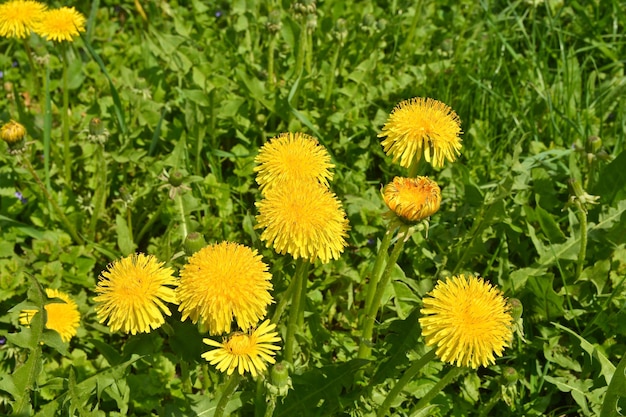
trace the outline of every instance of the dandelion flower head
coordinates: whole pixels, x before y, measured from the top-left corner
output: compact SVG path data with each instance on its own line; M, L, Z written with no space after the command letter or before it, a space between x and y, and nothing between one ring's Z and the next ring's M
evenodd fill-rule
M418 98L403 101L396 106L390 115L381 132L378 136L385 139L381 142L385 152L393 157L393 163L399 160L400 165L407 168L419 161L422 157L435 167L442 167L446 159L452 163L459 154L462 146L460 137L461 131L459 117L452 109L442 102L429 98Z
M480 278L472 276L459 275L437 283L436 287L424 298L421 313L425 316L419 319L427 346L436 345L436 354L442 361L461 366L468 366L474 368L495 363L495 355L501 356L505 347L509 346L512 339L512 318L509 305L498 289Z
M55 301L45 304L46 316L45 328L58 332L64 342L68 342L72 337L76 335L79 326L80 316L77 305L67 293L49 288L45 290L46 294L49 299L60 299L62 302ZM20 311L19 322L23 325L29 325L34 315L38 313L38 310L29 310Z
M261 191L282 183L295 180L310 181L316 181L328 187L329 180L333 177L331 170L334 166L327 150L314 138L303 133L284 133L270 140L261 147L255 161L258 165L254 169L257 174L256 180L259 185Z
M65 41L73 42L74 38L78 36L80 32L85 32L85 28L86 20L84 16L73 7L62 7L57 9L51 9L46 11L42 14L41 19L33 28L35 32L46 39L58 42Z
M441 191L436 182L428 178L429 177L421 177L414 178L395 177L392 182L388 184L384 187L382 192L384 200L389 209L402 219L409 222L417 222L435 213L439 210L441 201Z
M268 247L272 247L280 254L290 253L295 259L303 258L313 263L318 257L324 264L333 259L338 259L347 244L346 239L349 226L348 220L340 202L334 194L321 185L310 182L301 183L294 181L275 187L268 191L264 199L256 203L259 213L256 218L257 222L256 228L265 228L260 237Z
M200 355L212 365L216 365L216 369L231 375L236 368L241 376L246 372L250 372L253 377L267 369L266 363L275 364L274 357L276 353L281 348L274 343L281 342L277 332L273 331L276 326L267 319L257 328L246 333L238 332L231 335L222 343L206 338L202 340L207 345L216 347L217 348Z
M269 292L272 288L271 279L268 266L262 261L256 250L240 244L231 242L223 242L207 246L192 255L180 273L180 281L177 293L180 302L179 309L182 313L182 321L189 317L195 323L199 322L213 335L230 332L233 318L242 330L256 325L266 314L267 306L274 301Z
M29 36L34 25L40 21L42 15L46 8L45 4L30 0L11 0L0 5L0 36L11 38L25 38Z
M12 145L23 140L26 135L26 131L25 127L21 124L13 120L3 125L0 129L0 138L8 144Z
M164 263L159 261L152 255L134 254L116 261L109 265L107 270L102 272L95 290L98 295L94 298L97 317L100 323L106 321L112 332L120 330L126 333L148 333L152 330L160 327L164 322L163 314L172 315L166 303L176 303L174 288L178 285L171 268L163 267Z

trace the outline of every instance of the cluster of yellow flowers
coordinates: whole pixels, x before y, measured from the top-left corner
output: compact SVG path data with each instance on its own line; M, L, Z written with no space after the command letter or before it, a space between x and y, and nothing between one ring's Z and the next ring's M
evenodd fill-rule
M505 347L509 345L512 338L512 318L509 304L498 289L482 279L472 276L459 275L439 282L423 301L424 306L420 312L425 316L419 319L427 347L436 345L436 355L442 360L453 364L475 368L495 363L494 355L501 356ZM379 135L383 140L382 145L386 153L402 166L408 168L414 167L422 158L436 167L442 167L446 159L452 163L461 152L460 119L452 109L443 103L433 99L414 98L402 102L395 107ZM383 198L395 219L410 224L423 220L439 210L441 201L441 191L436 182L427 177L412 178L397 177L382 189Z
M0 36L12 38L26 38L33 32L49 40L58 41L73 41L80 33L85 31L86 18L73 7L63 7L56 9L47 9L46 4L31 0L11 0L0 5Z

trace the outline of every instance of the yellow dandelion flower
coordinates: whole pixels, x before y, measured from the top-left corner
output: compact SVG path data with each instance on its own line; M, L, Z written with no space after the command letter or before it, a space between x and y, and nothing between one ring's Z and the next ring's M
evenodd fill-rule
M349 226L348 220L340 202L335 195L327 189L315 183L291 181L283 184L268 191L264 199L256 203L259 213L256 218L258 223L254 228L265 228L260 237L268 247L272 247L280 254L290 253L295 259L303 258L311 262L318 258L325 264L331 259L338 259L347 244L346 239Z
M26 131L25 127L21 124L13 120L3 125L0 129L0 138L11 146L21 141L23 141L26 135Z
M512 339L512 318L509 304L497 288L477 277L460 275L449 278L446 282L439 281L436 286L423 301L424 306L420 312L425 316L419 319L422 329L422 333L428 346L437 345L436 354L441 360L459 366L468 366L475 368L495 363L494 355L501 356L505 347L509 346Z
M170 268L163 267L164 263L158 261L153 255L133 254L109 265L107 270L102 272L95 290L98 296L94 297L96 313L100 323L106 321L111 331L121 330L126 333L134 334L143 332L148 333L152 330L160 327L164 322L163 314L172 315L165 303L176 303L175 289L177 282L173 275L174 271Z
M441 201L441 191L436 182L428 178L428 177L411 178L395 177L392 182L386 185L382 190L383 198L386 204L392 212L402 219L409 222L417 222L436 213L439 209Z
M177 292L183 321L189 316L194 323L200 322L203 328L208 330L212 335L230 332L233 317L241 329L247 329L257 324L260 319L266 315L267 307L274 300L269 292L272 288L271 277L267 266L255 250L243 245L231 242L223 242L204 247L189 258L188 262L180 272L180 282Z
M44 305L46 312L46 318L45 328L58 332L64 342L68 342L72 337L76 335L79 326L80 316L77 305L67 293L52 289L45 289L46 294L49 299L58 299L64 302L59 302L55 301ZM34 315L38 313L38 310L21 310L19 317L19 322L23 325L29 325Z
M265 191L271 187L292 180L316 181L328 187L333 175L330 170L334 167L328 152L316 139L303 133L284 133L270 140L261 147L255 161L258 165L254 169L257 174L256 180L261 191Z
M42 15L46 8L45 4L30 0L12 0L0 5L0 36L12 38L25 38L29 36L34 25L40 21Z
M442 102L430 98L424 99L419 97L403 101L396 106L390 115L378 137L383 138L382 145L386 153L393 156L393 162L400 160L400 165L407 168L414 162L418 162L422 156L435 167L443 167L444 159L453 162L459 154L462 146L460 137L461 131L459 117L452 109Z
M73 42L74 38L79 36L79 32L85 32L85 28L86 20L84 16L73 7L63 7L56 9L48 10L43 13L39 22L34 25L33 30L38 34L48 40L58 41L56 42L66 41Z
M217 348L200 355L212 365L216 365L216 369L231 375L236 368L241 376L246 372L250 372L253 377L267 369L266 363L275 364L274 354L281 348L273 343L281 342L278 333L273 331L276 327L275 323L271 325L269 320L266 320L257 328L246 333L238 332L230 336L222 343L207 338L203 339L203 343Z

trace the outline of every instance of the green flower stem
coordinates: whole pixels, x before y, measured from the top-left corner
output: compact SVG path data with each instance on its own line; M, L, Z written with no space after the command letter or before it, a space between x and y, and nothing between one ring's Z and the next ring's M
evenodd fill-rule
M586 255L587 237L588 222L587 221L587 213L582 203L578 202L577 207L578 210L577 215L580 225L580 246L577 264L575 279L576 280L579 278L582 272L585 262Z
M409 381L413 380L422 368L436 357L435 352L437 348L433 348L412 364L411 367L406 370L400 380L397 381L395 385L389 393L378 410L377 415L379 417L388 415L388 411L391 405L397 396L404 388Z
M305 53L307 46L306 47L307 35L306 25L307 24L303 23L300 28L299 45L296 58L295 69L295 75L297 78L301 76L304 70L304 59Z
M334 54L330 69L329 76L327 83L324 101L324 105L327 106L329 105L334 86L335 77L335 73L337 68L339 58L343 43L340 42L337 47Z
M215 410L214 417L223 417L225 409L232 395L235 391L241 379L241 375L235 371L229 378L223 390Z
M273 91L276 83L276 77L274 73L274 56L275 52L276 36L272 35L269 42L268 49L267 65L267 69L269 84L269 91Z
M51 195L37 174L29 160L26 158L22 158L23 163L24 165L30 173L40 189L50 204L54 212L63 224L66 230L70 235L74 241L76 243L80 245L84 243L83 239L79 236L76 230L67 218L61 209L56 201Z
M306 306L307 285L308 281L308 274L309 268L311 264L308 262L303 262L303 267L301 273L303 277L303 283L301 288L300 297L300 309L298 313L298 327L302 328L304 325L304 313Z
M448 373L437 382L425 396L420 399L416 405L411 411L410 415L415 415L418 411L423 409L431 402L434 397L442 391L445 387L457 377L463 373L466 372L467 368L460 367L454 366Z
M64 171L66 184L71 187L71 160L69 136L69 101L68 78L68 57L67 46L63 43L61 43L62 58L63 64L62 80L63 90L62 126L64 165Z
M306 40L305 63L305 67L308 74L310 74L312 70L313 43L313 38L312 31L306 30L305 31ZM305 26L306 28L306 23Z
M406 37L403 45L403 49L405 52L409 49L414 48L413 39L416 29L417 25L421 19L422 1L417 1L415 5L415 10L409 31Z
M367 359L371 353L371 342L375 320L377 314L381 304L385 291L391 280L391 274L405 242L408 237L408 226L401 226L400 230L398 234L398 239L392 251L380 281L377 286L375 294L369 309L367 310L365 319L362 328L362 332L358 355L358 359Z
M290 308L288 325L284 348L284 360L293 364L293 359L295 343L295 335L300 315L303 314L304 305L302 305L302 292L306 291L305 278L305 272L308 268L307 261L299 257L296 261L296 269L292 279L294 282L294 289L292 295L292 303Z
M55 157L55 163L60 167L58 159L57 161L58 153L51 154L51 144L52 116L51 104L50 87L50 73L49 66L46 65L44 77L44 104L43 133L44 161L44 179L47 191L51 190L50 179L50 163L51 157Z
M93 211L88 234L90 240L94 240L98 221L104 209L107 197L107 163L105 158L103 145L98 145L94 154L96 161L97 167L95 175L96 177L96 182L94 196L94 209Z
M272 323L277 324L279 321L282 314L286 308L288 302L292 297L296 284L296 280L292 279L290 284L286 290L281 294L280 300L277 305L271 320Z
M366 314L370 310L373 299L385 264L385 260L393 235L394 230L390 228L386 232L381 242L371 276L370 281L367 286L367 291L363 310ZM364 323L365 316L361 318L361 323Z
M184 205L181 193L177 193L176 197L175 197L177 205L181 220L181 232L183 242L187 236L188 232L187 218L186 217Z
M502 389L497 389L494 394L484 406L482 406L478 417L485 417L489 416L491 411L496 404L502 399Z
M34 82L35 90L36 95L37 99L41 99L41 86L40 81L38 75L39 72L34 64L33 55L32 51L28 42L26 38L22 38L23 45L27 54L28 59L31 70L31 74Z

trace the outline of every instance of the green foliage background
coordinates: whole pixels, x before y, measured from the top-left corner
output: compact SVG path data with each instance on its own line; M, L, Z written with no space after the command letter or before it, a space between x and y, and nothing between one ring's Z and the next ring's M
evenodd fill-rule
M209 242L232 240L258 249L271 266L275 298L279 300L292 273L292 262L264 247L255 228L255 202L259 197L253 174L255 152L267 139L287 131L304 131L324 143L336 165L332 189L342 200L351 224L349 246L340 260L311 268L305 326L299 332L299 365L292 374L293 389L279 401L274 416L372 415L403 371L425 352L417 320L422 297L438 280L461 272L482 275L524 305L522 332L495 366L464 374L432 400L424 415L412 409L449 367L435 361L410 383L393 405L395 415L616 416L616 404L626 410L626 15L624 1L320 1L308 22L296 16L290 1L141 2L148 18L144 21L133 1L74 1L73 5L88 17L87 32L69 48L71 182L63 174L61 153L62 62L58 50L34 35L28 41L37 57L46 58L31 69L23 44L13 39L0 39L0 69L5 93L0 97L0 121L15 119L28 127L29 157L41 178L49 178L52 195L85 241L77 245L23 166L0 145L0 333L9 339L0 347L0 414L32 409L33 415L211 415L225 378L201 359L201 336L190 322L180 323L175 314L160 331L132 337L111 333L95 319L92 296L98 275L109 262L139 250L156 256L175 268L183 267L182 238L185 230L201 232ZM377 320L374 362L357 361L359 307L385 226L379 188L397 175L407 174L384 155L376 134L399 101L420 95L448 103L462 118L463 155L440 170L426 170L443 187L442 209L431 220L428 238L417 232L401 253L384 308ZM78 334L67 346L35 320L30 329L20 328L18 310L44 303L39 286L60 288L76 297L83 319ZM568 180L575 177L600 203L589 208L585 265L579 277L581 226L575 207L565 207L570 199ZM228 408L234 415L264 415L263 383L246 378ZM34 77L42 81L48 68L52 114L49 172L43 163L46 139L43 95L37 96ZM102 119L110 134L100 156L97 145L87 139L87 130L93 116ZM187 190L172 198L165 173L183 173ZM504 367L514 367L520 378L508 385L501 380ZM600 137L603 147L588 152L588 137ZM358 371L369 370L367 384L354 384ZM99 186L103 165L107 172L106 187Z

